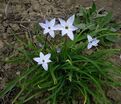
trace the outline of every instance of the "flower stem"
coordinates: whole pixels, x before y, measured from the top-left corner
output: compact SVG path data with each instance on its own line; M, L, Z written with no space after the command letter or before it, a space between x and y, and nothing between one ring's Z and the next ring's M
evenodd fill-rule
M46 51L46 47L48 34L47 34L45 38L44 48Z
M24 88L23 87L14 99L13 98L12 104L14 104L21 94L23 92Z
M67 37L65 37L64 46L64 57L66 60L67 52Z

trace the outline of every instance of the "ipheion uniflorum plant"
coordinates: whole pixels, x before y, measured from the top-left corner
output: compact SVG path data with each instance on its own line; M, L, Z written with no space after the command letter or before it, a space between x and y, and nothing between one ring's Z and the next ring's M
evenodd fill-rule
M121 82L116 79L121 77L121 67L110 60L113 55L118 55L121 49L112 47L112 43L117 42L117 38L119 35L117 31L119 26L115 23L112 22L112 14L107 12L103 13L102 9L97 10L94 2L91 8L86 9L80 6L80 11L66 19L58 18L54 18L50 20L46 20L42 23L37 23L32 31L33 35L30 37L29 33L25 35L24 39L19 38L16 33L15 37L20 46L17 50L17 54L10 56L9 63L15 63L20 66L21 74L14 80L7 85L0 93L0 97L4 98L12 89L17 88L19 93L17 93L15 97L13 95L12 104L30 104L28 103L36 104L36 101L42 99L42 104L92 104L92 103L97 104L113 104L107 96L107 88L112 88L121 87Z
M75 15L74 15L70 17L68 17L70 18L66 21L60 18L59 17L60 24L55 24L56 20L55 22L56 19L55 18L50 21L50 23L47 19L45 22L46 23L39 23L39 24L43 29L44 27L44 31L43 34L47 34L48 33L53 39L55 36L55 32L53 31L61 30L61 34L62 36L66 35L72 40L74 40L74 36L73 31L76 31L78 28L73 25L75 17ZM43 68L47 71L48 69L48 63L52 61L50 59L49 61L50 55L51 57L50 53L45 56L44 55L41 51L40 53L40 57L36 58L34 58L34 62L35 60L38 64L39 65L41 64ZM87 48L89 49L93 47L91 46L98 46L99 40L98 41L95 37L94 39L89 35L87 35L88 40L88 44Z

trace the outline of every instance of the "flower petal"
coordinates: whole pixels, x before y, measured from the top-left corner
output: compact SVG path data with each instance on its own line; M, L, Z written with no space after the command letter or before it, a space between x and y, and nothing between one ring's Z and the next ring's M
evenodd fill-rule
M64 20L59 18L59 22L60 20L61 25L65 27L66 26L66 22Z
M49 53L44 56L45 60L49 60L50 56L51 58L51 53Z
M56 24L53 28L53 30L62 30L63 29L63 25L62 27L59 23L57 26Z
M93 46L98 46L98 44L93 44Z
M87 49L88 49L92 48L92 44L90 42L87 47Z
M39 25L43 28L47 28L47 25L43 23L39 23Z
M97 40L96 38L96 43L99 43L100 40Z
M68 28L72 31L74 31L78 29L78 28L72 25Z
M67 24L72 25L74 22L75 15L71 15L73 16L69 17L68 21L67 19Z
M40 53L40 58L43 59L44 57L44 55L41 51Z
M43 63L42 66L46 72L48 69L48 64L47 63Z
M48 25L49 25L49 21L47 20L45 20L45 24Z
M54 38L55 36L55 34L53 30L52 30L50 31L49 32L50 36Z
M64 28L61 32L62 36L63 36L69 32L65 29Z
M35 61L40 65L41 64L40 59L39 57L36 57L32 59Z
M67 34L71 40L74 40L74 35L72 31L69 31Z
M55 25L55 18L51 20L49 24L50 28L51 27Z
M95 37L95 39L92 43L93 46L98 46L99 40L98 41Z
M50 30L49 29L45 29L43 33L43 34L47 34Z
M89 35L87 35L88 41L88 42L92 41L92 37Z

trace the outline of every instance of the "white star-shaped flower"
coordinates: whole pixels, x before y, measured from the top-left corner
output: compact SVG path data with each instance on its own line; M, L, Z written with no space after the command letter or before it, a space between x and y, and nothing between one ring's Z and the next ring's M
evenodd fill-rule
M48 63L51 62L53 62L49 59L51 56L51 54L49 53L45 55L41 52L40 51L40 56L38 57L33 58L33 60L37 62L39 64L37 65L42 65L42 67L45 68L43 69L47 71L48 69Z
M54 30L56 30L55 27L55 18L50 21L46 20L45 23L39 23L39 24L44 30L43 34L44 33L45 34L49 33L51 37L53 37L54 39L55 35Z
M67 21L63 21L65 20L59 18L60 24L58 25L56 25L56 29L63 31L62 32L62 36L66 35L66 33L68 37L72 40L74 40L74 36L73 31L77 30L78 28L73 25L75 17L74 15L70 17L69 18Z
M97 38L93 38L89 35L87 35L88 40L88 44L87 48L89 49L93 47L91 46L98 46L98 44L100 40L97 40Z

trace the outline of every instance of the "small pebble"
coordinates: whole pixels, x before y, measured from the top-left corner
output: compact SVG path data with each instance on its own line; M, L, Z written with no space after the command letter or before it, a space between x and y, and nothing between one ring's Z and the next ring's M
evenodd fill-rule
M0 77L0 80L2 80L2 77Z
M19 71L15 73L17 74L15 75L20 75L20 71Z

